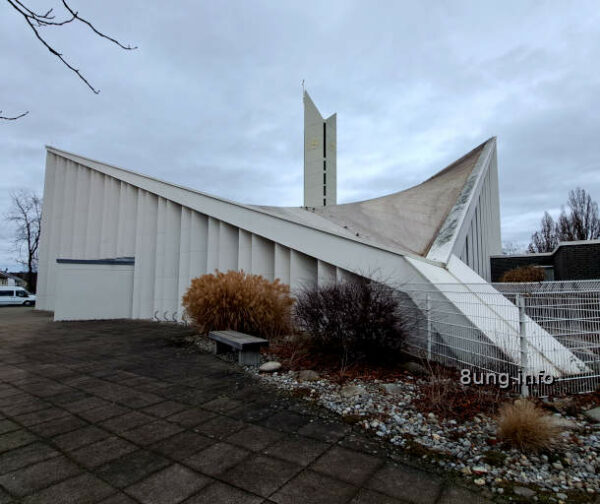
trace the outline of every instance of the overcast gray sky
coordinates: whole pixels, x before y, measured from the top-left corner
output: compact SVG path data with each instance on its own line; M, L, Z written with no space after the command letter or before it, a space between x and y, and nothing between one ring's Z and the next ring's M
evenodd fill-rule
M15 122L0 122L0 214L7 212L10 192L24 187L43 192L44 148L46 144L241 202L274 205L300 205L302 201L302 79L324 116L338 112L338 199L344 203L402 190L422 181L491 136L497 135L503 241L527 242L546 209L557 215L570 189L581 185L600 201L600 71L600 16L597 2L517 2L280 1L176 2L105 0L98 2L71 1L73 6L105 32L140 48L130 52L122 51L82 27L46 28L42 30L102 93L95 95L35 40L30 29L5 1L0 1L0 44L1 50L0 108L7 115L29 110L29 115ZM0 267L15 267L14 255L10 251L10 231L4 222L0 227ZM42 10L61 7L58 0L31 0L30 5Z

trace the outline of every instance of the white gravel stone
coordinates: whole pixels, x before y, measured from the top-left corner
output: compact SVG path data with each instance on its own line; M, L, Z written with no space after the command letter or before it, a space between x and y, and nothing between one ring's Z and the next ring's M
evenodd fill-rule
M259 367L259 371L261 372L270 373L274 372L278 370L282 367L281 363L274 361L268 361L263 364Z

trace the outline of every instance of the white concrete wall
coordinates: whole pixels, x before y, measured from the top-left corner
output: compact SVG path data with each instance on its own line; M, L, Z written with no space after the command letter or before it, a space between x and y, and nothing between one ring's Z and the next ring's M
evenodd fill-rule
M411 274L402 256L274 217L226 203L221 213L210 207L214 201L210 198L161 183L158 188L152 180L125 171L121 180L114 175L121 175L118 170L104 165L94 168L50 151L47 158L40 258L37 308L55 311L59 296L57 292L57 259L107 259L121 256L134 257L131 317L144 319L182 317L181 299L193 278L217 270L242 270L271 279L278 278L294 290L308 285L325 284L354 276L352 272L363 273L364 265L368 264L372 271L385 270L389 279ZM188 201L178 196L196 196ZM161 189L160 195L147 189ZM203 198L209 204L204 212Z
M134 269L133 265L83 264L62 263L57 265L56 272L56 300L54 312L54 320L82 320L131 318L133 302L133 283Z

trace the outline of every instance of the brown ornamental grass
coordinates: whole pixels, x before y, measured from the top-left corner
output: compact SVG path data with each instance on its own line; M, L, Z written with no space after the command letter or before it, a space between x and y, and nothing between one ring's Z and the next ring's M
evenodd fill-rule
M505 272L500 279L500 282L507 283L541 282L545 280L545 274L543 269L539 267L530 265L515 268Z
M242 271L229 271L225 273L217 271L213 274L207 274L192 280L191 284L183 298L183 305L188 316L201 333L206 334L212 330L234 330L248 334L270 338L289 333L291 329L291 310L293 303L289 286L281 283L278 279L270 281L259 275L248 274Z
M505 403L499 408L498 429L498 435L500 439L523 451L537 452L553 448L558 439L561 429L553 417L529 400L520 399L512 403Z

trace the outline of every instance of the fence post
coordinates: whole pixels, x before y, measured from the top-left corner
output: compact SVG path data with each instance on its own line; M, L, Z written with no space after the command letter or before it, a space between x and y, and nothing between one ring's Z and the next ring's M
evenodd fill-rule
M426 310L427 332L427 357L428 361L431 361L432 343L432 334L431 315L430 310L431 312L431 302L429 292L426 295L426 307L425 312Z
M524 298L517 292L516 298L519 314L519 327L520 349L520 373L522 382L521 383L521 396L528 397L529 393L528 386L526 382L528 373L528 351L526 335L526 319Z

